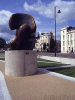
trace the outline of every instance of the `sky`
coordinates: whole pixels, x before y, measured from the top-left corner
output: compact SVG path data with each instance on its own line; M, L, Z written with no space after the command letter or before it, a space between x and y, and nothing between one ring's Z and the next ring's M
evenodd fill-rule
M54 9L56 5L56 38L57 40L61 40L61 28L67 27L70 26L75 27L75 0L0 0L0 37L4 38L7 42L7 43L14 39L16 30L11 30L9 27L9 19L12 14L17 13L23 13L28 14L33 16L35 20L37 28L36 31L36 36L39 31L40 35L42 33L48 33L52 32L54 36L55 34L55 11ZM62 13L57 13L60 8L61 12Z

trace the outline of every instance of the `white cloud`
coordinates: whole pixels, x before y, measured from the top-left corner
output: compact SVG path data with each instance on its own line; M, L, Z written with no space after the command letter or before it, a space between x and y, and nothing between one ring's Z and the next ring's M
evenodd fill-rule
M25 4L23 5L25 10L28 11L35 11L39 13L37 14L39 14L46 17L47 18L54 18L54 8L55 6L59 6L59 7L61 11L61 14L57 14L57 25L59 23L63 24L61 23L67 23L67 21L71 19L75 19L75 1L67 1L57 0L53 1L48 4L45 3L40 0L37 0L39 1L35 3L31 5L30 6L27 2L23 3ZM59 9L57 7L56 11L60 10Z
M23 3L25 4L23 5L26 11L35 11L39 13L39 14L44 16L45 14L47 18L48 17L51 17L49 16L52 12L53 11L49 10L49 6L48 8L49 4L48 6L40 0L37 1L39 2L32 4L34 5L28 5L28 3L27 2ZM48 12L48 16L47 14Z
M5 33L1 33L0 31L0 37L1 37L7 41L9 42L13 40L15 37L15 35L13 34Z
M40 18L35 18L35 22L37 26L41 24Z
M1 10L0 13L0 25L8 24L9 19L12 13L9 11Z
M13 35L14 31L11 31L10 27L9 29L9 19L12 14L10 11L2 10L0 12L0 37L1 37L8 41L10 38L10 40L14 37L14 33Z

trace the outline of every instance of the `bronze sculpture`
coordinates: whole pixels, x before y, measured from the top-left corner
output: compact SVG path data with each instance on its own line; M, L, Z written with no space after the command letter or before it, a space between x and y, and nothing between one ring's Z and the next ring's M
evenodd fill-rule
M9 22L9 26L11 30L17 29L16 30L16 35L14 39L10 44L10 49L13 50L32 50L34 48L36 40L35 35L36 29L36 25L34 19L31 15L21 13L18 13L14 14L10 17Z

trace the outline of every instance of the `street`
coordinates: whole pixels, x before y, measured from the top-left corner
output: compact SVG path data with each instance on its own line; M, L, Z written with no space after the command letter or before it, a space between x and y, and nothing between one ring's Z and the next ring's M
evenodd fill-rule
M75 54L62 53L56 53L56 57L60 57L71 58L75 58ZM38 53L37 51L37 55L46 56L51 56L55 57L55 53L47 52L43 52L39 51ZM5 55L4 54L6 53L0 53L1 54Z
M56 58L57 57L61 57L68 58L75 58L75 54L62 53L56 53ZM40 50L37 54L37 55L48 56L53 56L54 58L55 54L55 53L47 52L40 52Z

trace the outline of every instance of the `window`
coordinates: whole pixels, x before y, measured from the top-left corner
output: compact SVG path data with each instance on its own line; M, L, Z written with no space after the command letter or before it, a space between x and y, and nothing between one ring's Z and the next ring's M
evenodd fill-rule
M35 45L38 46L38 44Z
M63 41L65 39L65 35L63 35Z
M75 39L75 35L74 33L74 37Z
M68 48L69 50L70 52L70 47Z
M68 44L69 46L69 42L68 40Z
M72 46L73 42L71 39L71 44Z
M71 33L71 37L72 39L72 35Z
M64 34L64 31L63 32Z
M74 40L74 46L75 44L75 38Z
M63 46L65 46L65 41L63 41Z
M69 40L69 36L68 34L68 38Z

